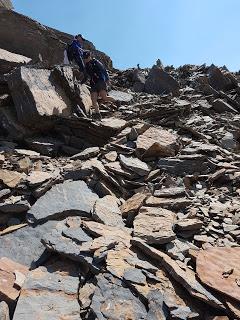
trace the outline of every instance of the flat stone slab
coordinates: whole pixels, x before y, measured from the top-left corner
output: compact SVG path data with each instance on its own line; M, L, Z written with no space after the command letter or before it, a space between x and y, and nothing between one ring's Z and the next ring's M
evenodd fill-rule
M9 234L4 235L0 237L0 257L6 257L14 261L24 265L28 267L34 266L36 262L40 259L44 252L45 248L41 242L41 237L48 232L53 229L56 225L56 221L49 221L42 225L40 225L34 228L30 226L25 227L14 232Z
M121 212L118 205L117 200L115 197L111 196L104 196L106 197L97 200L93 208L92 214L94 219L95 220L104 224L115 227L119 227L124 226L123 220L122 219Z
M75 155L71 157L71 159L76 160L86 160L90 158L94 157L98 155L100 151L100 148L98 147L91 147L93 148L88 148L84 150L80 153L76 154Z
M73 276L59 272L49 272L43 267L33 270L29 275L24 284L13 318L13 320L24 320L28 319L49 320L69 319L73 320L77 320L81 319L80 314L80 307L78 303L78 293L79 279L77 274Z
M56 185L44 195L39 199L37 201L28 212L28 221L31 223L52 219L59 217L63 215L69 215L72 213L79 215L89 216L94 204L98 198L98 196L90 190L84 181L67 181L63 183Z
M176 215L171 211L162 208L146 207L142 207L134 221L134 236L140 238L144 240L149 244L164 244L169 242L175 238L175 233L173 232L174 220L176 219Z
M240 279L240 269L239 265L240 251L240 247L232 248L222 247L220 248L210 248L206 250L201 251L197 256L197 273L201 281L208 286L218 291L235 299L240 303L240 287L239 283Z
M131 94L115 90L110 90L112 91L109 91L108 95L113 98L117 101L124 102L129 102L133 100L133 96Z
M125 168L130 170L136 173L141 176L143 176L147 175L150 171L150 169L146 163L142 161L137 158L129 157L123 156L125 155L120 155L120 162Z
M16 67L30 62L31 60L31 59L21 55L10 52L6 50L0 48L0 73L3 74L7 73L14 69Z

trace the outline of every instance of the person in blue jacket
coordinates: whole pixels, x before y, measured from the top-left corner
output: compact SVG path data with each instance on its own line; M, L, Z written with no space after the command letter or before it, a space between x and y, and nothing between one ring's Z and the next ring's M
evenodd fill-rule
M106 102L115 102L115 99L112 98L107 95L107 85L109 85L109 76L107 71L103 64L98 60L92 57L92 56L90 51L84 51L83 56L84 61L86 70L87 73L90 78L91 94L92 101L92 105L96 112L99 117L101 118L98 102L98 97L100 96L103 101Z
M83 55L84 51L83 46L85 40L81 34L77 34L71 44L69 44L67 50L67 54L69 62L74 62L78 65L80 72L85 72L85 67L83 59Z

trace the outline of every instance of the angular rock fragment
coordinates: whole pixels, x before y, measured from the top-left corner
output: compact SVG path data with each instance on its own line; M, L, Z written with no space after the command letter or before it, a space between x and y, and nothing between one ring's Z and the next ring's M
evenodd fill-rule
M31 59L14 53L4 50L0 48L0 74L4 74L8 73L12 70L18 66L29 63L31 60Z
M72 213L79 215L89 216L94 204L99 197L91 191L87 186L85 182L81 181L75 181L71 182L67 181L63 183L56 185L37 201L28 212L28 220L32 223L55 218L64 215L69 215Z
M73 274L69 271L48 272L47 268L41 267L32 271L27 278L22 289L21 294L16 309L14 313L13 320L37 319L41 320L48 319L63 319L80 320L80 307L78 303L78 293L79 279L77 273Z
M167 131L162 129L151 127L138 137L137 142L137 151L141 154L143 158L146 157L160 157L175 156L178 151L180 147L179 140L178 136Z
M76 160L86 160L90 158L94 157L98 155L100 151L99 147L91 147L93 148L88 148L83 151L82 152L71 157L71 159Z
M130 100L133 100L133 96L131 94L119 91L113 90L112 90L108 92L109 96L113 98L117 101L128 103L132 101Z
M127 200L121 207L121 211L123 218L127 218L128 215L133 213L137 213L140 208L143 204L147 196L146 195L141 193L137 193L132 197Z
M93 208L92 213L93 219L109 226L117 227L121 228L124 224L121 216L121 212L119 208L118 203L116 198L112 196L104 196L106 197L97 200Z
M27 183L28 181L29 186L33 187L38 185L44 183L52 178L52 175L47 172L37 171L33 171L28 175L27 179Z
M200 230L203 225L203 222L201 220L197 219L181 219L175 223L175 226L177 230L182 231Z
M142 207L134 221L134 236L140 238L144 240L149 244L163 244L169 242L175 238L175 234L173 230L174 221L176 217L174 213L165 209L160 208L146 207Z
M7 258L1 258L0 261L0 291L1 301L5 301L11 303L17 300L18 297L20 293L21 286L16 286L16 274L18 273L25 279L26 276L28 272L28 268L25 266L15 262Z
M211 248L207 250L200 251L197 257L197 272L198 276L203 283L212 288L226 295L235 299L240 303L240 287L238 283L240 276L239 258L240 254L240 248L226 248Z
M14 188L18 186L20 183L20 182L24 180L26 176L24 173L19 173L15 171L12 171L0 169L0 181L1 181L7 186L10 188Z
M185 195L185 188L183 187L174 187L172 188L163 188L154 192L154 196L156 197L160 197L164 198L165 197L169 197L180 196Z
M136 173L141 176L144 176L148 174L150 170L150 169L146 163L136 158L130 157L125 157L124 155L120 155L120 161L121 163L125 168L130 170Z
M213 107L215 111L220 113L227 112L237 113L237 110L236 110L229 104L223 100L221 99L217 99L213 101Z
M166 250L169 256L177 260L184 261L186 255L190 249L199 249L191 243L185 240L181 239L175 239L166 245Z
M94 316L101 320L108 319L116 320L125 319L145 319L147 314L145 307L139 299L133 295L129 288L121 281L108 274L102 274L97 276L97 284L95 292L92 299L92 303L90 307L92 312Z
M8 214L15 213L22 213L27 211L30 209L30 205L27 200L24 199L20 196L15 197L13 196L9 198L2 203L0 203L0 212Z
M180 210L185 208L192 204L192 200L185 198L173 198L175 199L167 198L162 198L150 196L146 201L146 204L147 206L160 207L171 210Z
M208 79L209 83L214 89L219 90L227 90L232 89L236 87L237 83L236 79L234 79L226 74L224 74L222 70L221 70L217 67L213 65L209 68L208 73Z
M180 87L177 81L171 76L161 68L154 66L151 70L146 81L145 86L145 92L152 94L164 94L171 93L174 95L178 95Z

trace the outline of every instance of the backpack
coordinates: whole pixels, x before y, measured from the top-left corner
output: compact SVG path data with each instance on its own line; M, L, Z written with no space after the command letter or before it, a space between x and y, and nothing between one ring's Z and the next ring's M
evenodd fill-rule
M66 49L67 55L69 62L72 62L74 59L74 52L72 44L67 44Z

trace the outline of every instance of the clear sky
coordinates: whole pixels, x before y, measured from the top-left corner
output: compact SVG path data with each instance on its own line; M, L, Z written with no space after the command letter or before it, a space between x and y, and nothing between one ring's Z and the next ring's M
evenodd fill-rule
M220 66L225 65L234 72L240 69L240 0L84 0L13 0L15 10L37 20L43 24L53 27L65 32L73 34L81 33L100 50L108 54L112 59L115 67L122 69L136 66L138 62L141 67L151 67L159 57L165 65L201 64L205 63L209 64L213 63Z

